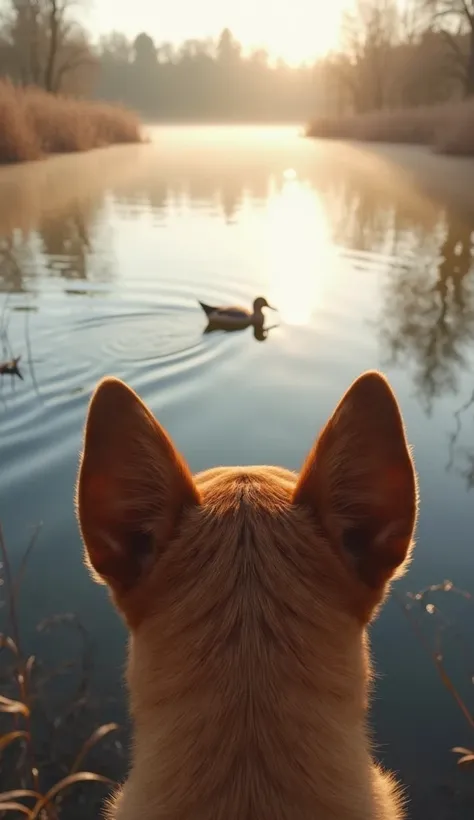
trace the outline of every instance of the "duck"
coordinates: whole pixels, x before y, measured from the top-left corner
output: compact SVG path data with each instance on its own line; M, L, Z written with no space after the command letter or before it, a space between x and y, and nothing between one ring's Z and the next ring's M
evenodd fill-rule
M276 311L277 309L271 306L264 297L257 297L253 303L253 312L242 306L212 306L199 301L200 306L206 315L208 320L208 329L239 330L252 326L260 328L263 327L265 318L263 312L264 307Z
M19 356L11 360L1 363L0 364L0 375L6 375L6 374L19 376L18 377L23 380L23 377L19 369L19 362L21 357Z

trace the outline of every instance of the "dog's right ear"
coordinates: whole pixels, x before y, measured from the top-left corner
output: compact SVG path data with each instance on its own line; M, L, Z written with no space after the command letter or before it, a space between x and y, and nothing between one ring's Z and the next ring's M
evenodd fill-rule
M377 372L368 372L357 379L342 399L306 461L295 492L294 502L311 510L339 555L366 587L366 600L378 602L383 594L386 584L404 563L409 554L417 514L417 487L414 467L406 439L403 422L397 402L387 380Z
M78 517L89 561L96 573L119 595L130 589L165 548L173 534L184 508L199 504L199 496L188 468L166 433L136 394L120 380L108 378L99 384L90 403L85 431L83 454L79 471L77 494Z

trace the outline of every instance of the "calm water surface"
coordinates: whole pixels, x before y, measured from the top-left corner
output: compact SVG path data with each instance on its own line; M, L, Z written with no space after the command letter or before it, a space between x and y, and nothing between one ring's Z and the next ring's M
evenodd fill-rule
M0 376L0 516L13 559L17 562L39 520L44 525L26 574L22 615L26 638L36 648L35 622L49 614L74 610L95 637L98 687L105 696L118 693L126 636L102 588L91 583L83 566L73 507L73 489L86 405L95 382L106 373L125 378L151 406L196 471L218 464L275 463L297 470L318 431L353 378L366 368L384 368L400 398L420 477L421 511L416 554L409 576L396 586L399 595L448 578L474 593L473 533L474 439L474 162L439 159L414 149L369 149L306 141L292 128L185 128L153 129L151 143L0 170L0 312L4 347L22 355L24 381ZM458 774L450 747L472 743L466 724L438 678L395 597L390 602L372 630L378 677L373 714L379 755L410 785L414 817L438 808L442 817L467 817L462 786L470 774ZM248 304L260 293L280 308L279 324L260 342L249 332L203 335L205 321L195 301ZM472 610L463 602L455 614L472 627ZM453 652L453 670L462 688L466 680Z

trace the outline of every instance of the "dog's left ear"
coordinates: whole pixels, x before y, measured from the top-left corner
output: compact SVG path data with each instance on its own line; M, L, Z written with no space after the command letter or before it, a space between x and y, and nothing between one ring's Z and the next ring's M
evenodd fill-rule
M96 573L120 594L131 588L169 542L185 508L199 504L198 493L189 470L166 433L136 394L120 380L109 378L100 383L91 400L86 424L83 455L80 466L77 493L78 517L89 560Z
M406 440L402 418L394 395L386 379L377 372L368 372L355 381L342 399L316 443L305 464L295 492L294 502L309 508L341 557L357 574L361 581L377 594L382 594L386 583L407 558L415 526L417 507L416 475Z

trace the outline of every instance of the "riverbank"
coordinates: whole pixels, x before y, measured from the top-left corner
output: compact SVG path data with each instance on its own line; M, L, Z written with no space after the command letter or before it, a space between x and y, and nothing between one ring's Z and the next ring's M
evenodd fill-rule
M339 117L319 117L312 121L307 128L306 133L307 137L393 143L401 143L430 146L437 152L451 155L474 156L474 99L438 105L404 109L377 111L364 114Z
M78 152L120 143L136 143L141 141L140 121L133 112L121 107L49 94L38 88L17 88L7 81L0 81L0 164L15 163L39 159L51 154Z

